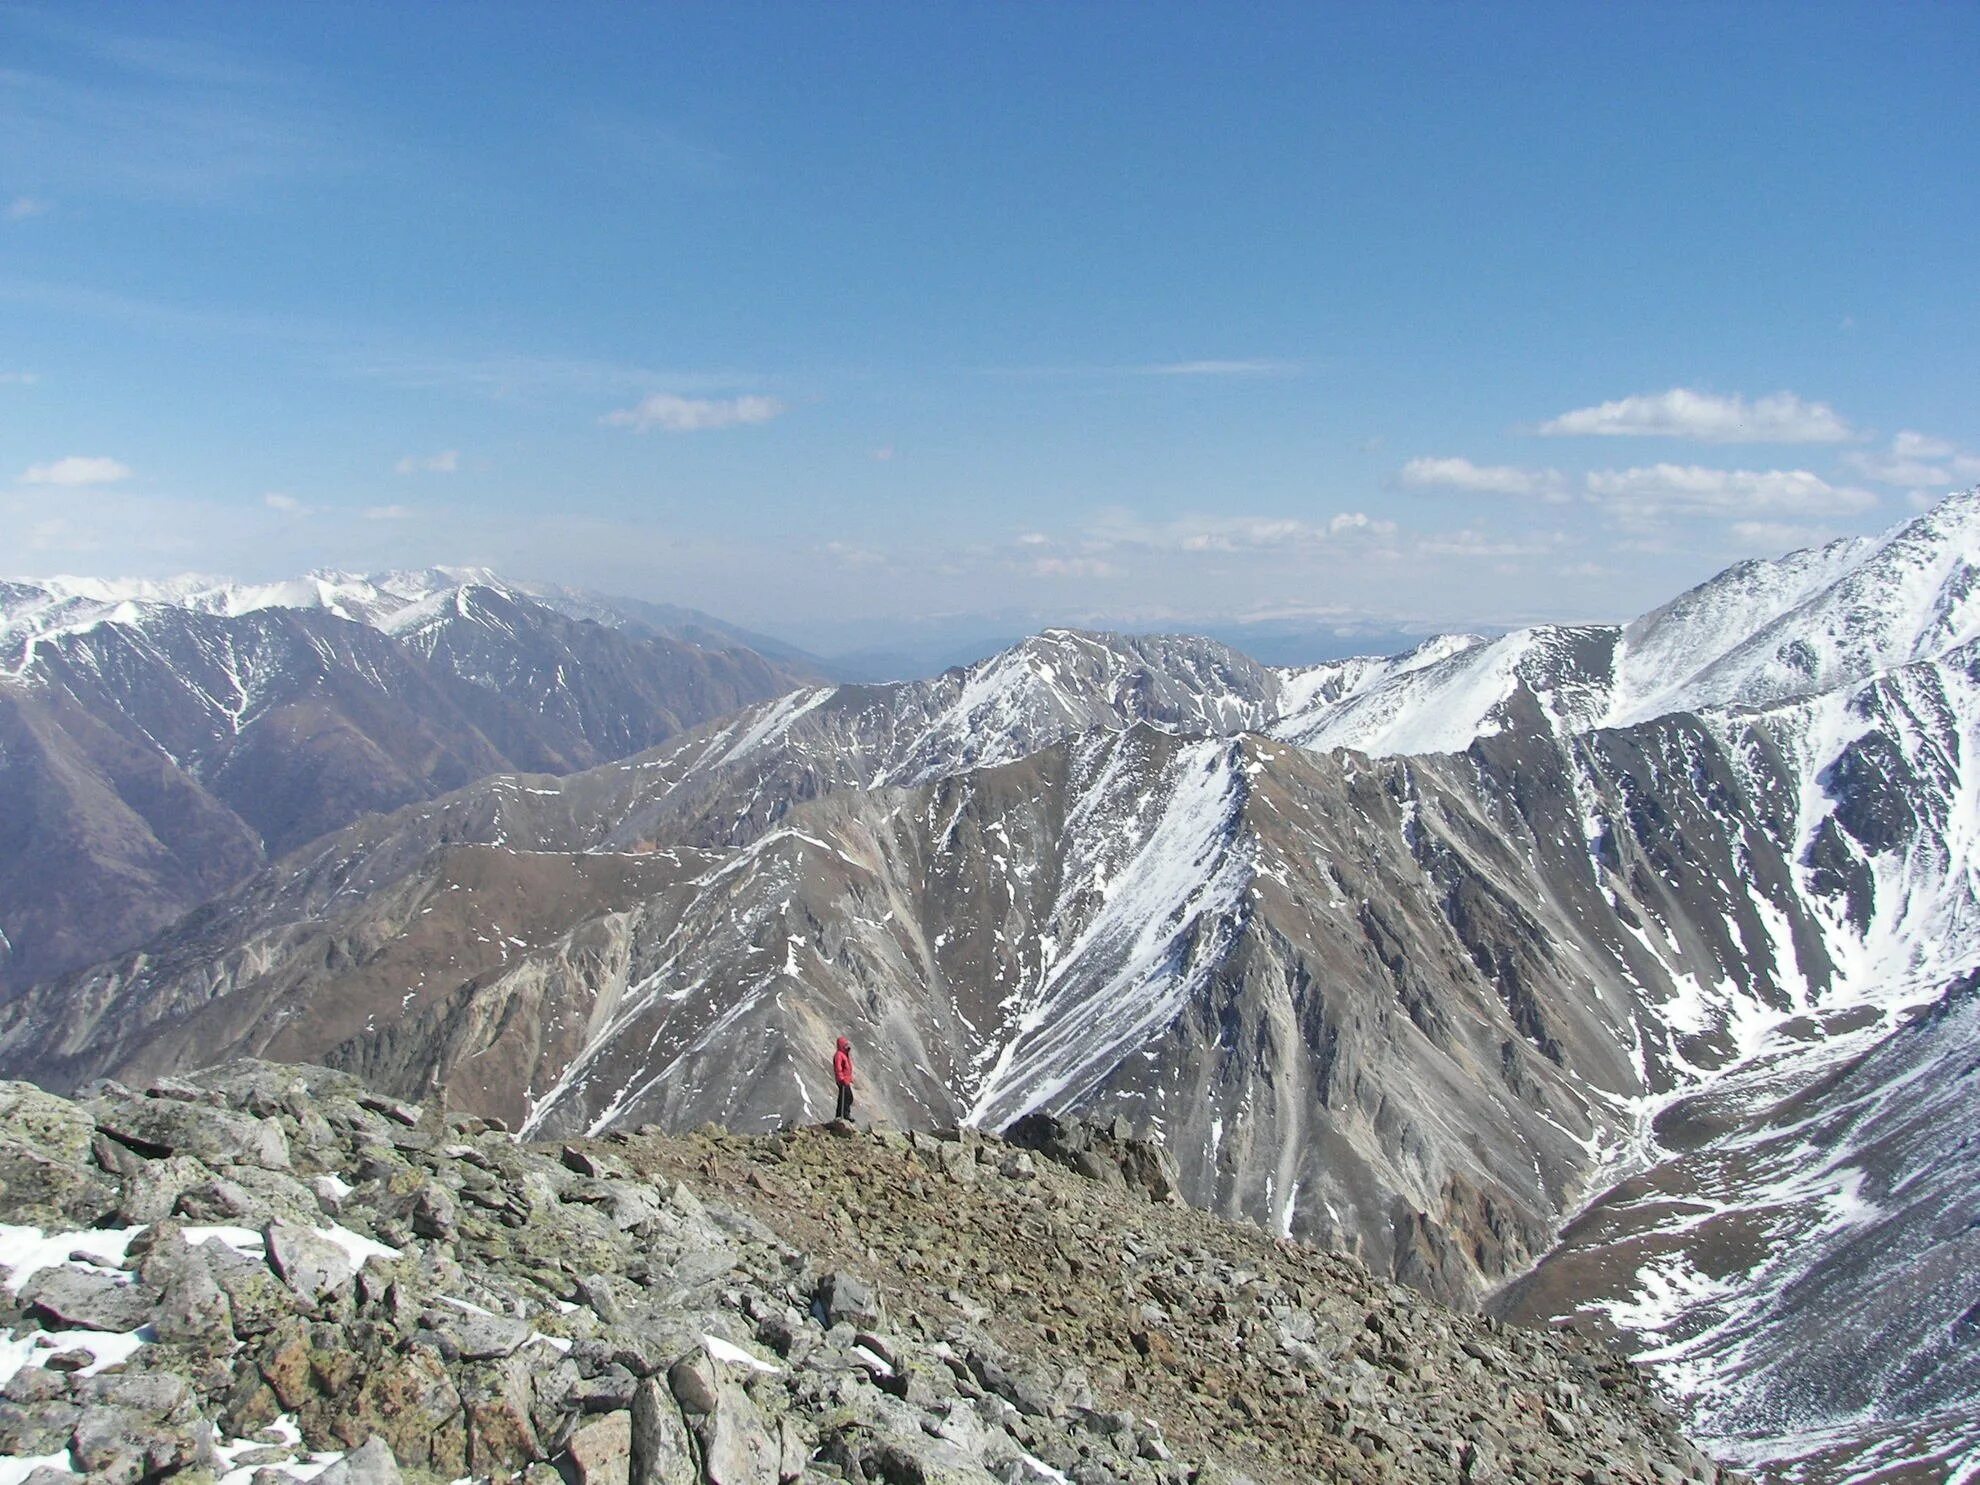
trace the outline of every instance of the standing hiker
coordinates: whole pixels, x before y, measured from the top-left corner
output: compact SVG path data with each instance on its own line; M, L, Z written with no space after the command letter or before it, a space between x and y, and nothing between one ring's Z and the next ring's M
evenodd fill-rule
M833 1062L833 1071L837 1087L836 1120L849 1120L852 1112L854 1072L849 1038L839 1036Z

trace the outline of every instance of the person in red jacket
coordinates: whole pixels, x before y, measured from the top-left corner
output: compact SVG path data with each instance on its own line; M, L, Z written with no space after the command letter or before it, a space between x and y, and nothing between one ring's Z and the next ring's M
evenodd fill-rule
M836 1120L849 1120L852 1112L854 1072L849 1038L839 1036L833 1062L833 1070L837 1089Z

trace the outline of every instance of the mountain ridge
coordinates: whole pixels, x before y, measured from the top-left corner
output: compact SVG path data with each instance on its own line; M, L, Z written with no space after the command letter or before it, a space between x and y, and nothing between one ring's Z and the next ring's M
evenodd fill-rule
M614 628L563 613L472 571L333 582L326 577L273 586L78 583L0 587L0 792L35 803L0 823L0 985L28 983L143 940L262 863L368 811L389 810L506 769L566 772L622 755L810 678L696 622L682 639L633 618Z
M1395 658L1275 671L1211 641L1047 630L994 659L919 683L801 688L621 761L561 778L500 776L327 837L141 952L0 1005L0 1070L157 1073L217 1047L336 1062L390 1086L568 1135L645 1122L765 1127L805 1115L807 1050L855 1028L879 1109L909 1122L1010 1122L1029 1112L1122 1113L1162 1132L1193 1202L1363 1255L1381 1272L1460 1303L1495 1303L1505 1281L1546 1272L1564 1225L1593 1222L1648 1170L1688 1181L1682 1160L1875 1052L1979 962L1979 613L1972 599L1980 497L1969 493L1879 538L1731 570L1634 623L1455 638ZM1812 1290L1790 1200L1754 1229L1765 1258L1741 1267L1682 1222L1661 1240L1710 1282L1655 1306L1676 1268L1634 1262L1626 1223L1551 1320L1587 1301L1694 1393L1706 1423L1741 1429L1741 1456L1769 1469L1826 1423L1829 1478L1842 1479L1886 1437L1835 1412L1754 1434L1771 1382L1708 1343L1717 1285L1746 1285L1788 1334ZM1824 1201L1819 1162L1790 1144L1775 1156L1781 1190ZM1900 1349L1959 1319L1942 1295L1905 1311ZM1926 1262L1929 1232L1917 1222L1890 1228L1900 1275ZM1951 1454L1980 1449L1980 1416L1935 1423ZM1373 741L1374 756L1332 745L1344 733ZM1649 695L1683 706L1633 721Z

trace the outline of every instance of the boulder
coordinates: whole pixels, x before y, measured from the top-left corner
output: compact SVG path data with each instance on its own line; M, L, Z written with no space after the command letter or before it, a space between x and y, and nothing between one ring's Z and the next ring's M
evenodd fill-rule
M349 1283L356 1270L349 1255L342 1247L309 1228L276 1221L264 1229L269 1264L288 1287L303 1299L313 1301Z
M349 1452L315 1477L320 1485L400 1485L401 1474L393 1452L382 1437L373 1436L358 1448Z
M88 1225L116 1204L116 1188L91 1158L94 1123L84 1109L26 1083L0 1082L0 1207L9 1222L58 1229Z
M99 1273L62 1264L43 1268L34 1274L19 1294L23 1306L57 1328L123 1333L133 1332L150 1320L156 1296L125 1276Z
M628 1409L605 1414L579 1427L572 1435L566 1446L566 1454L575 1485L629 1485L633 1444L633 1415Z
M880 1298L873 1286L856 1275L843 1271L834 1271L826 1274L820 1282L816 1296L828 1328L845 1322L863 1328L877 1327L885 1321Z
M631 1412L630 1485L668 1485L697 1478L693 1439L671 1393L652 1377L638 1383Z

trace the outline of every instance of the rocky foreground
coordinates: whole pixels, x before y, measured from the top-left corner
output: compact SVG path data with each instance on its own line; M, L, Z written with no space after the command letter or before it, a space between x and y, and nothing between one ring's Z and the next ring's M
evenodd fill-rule
M22 1084L0 1084L0 1243L10 1336L0 1346L0 1481L50 1485L78 1474L119 1485L190 1471L241 1485L312 1476L326 1485L368 1485L405 1478L754 1485L786 1481L1017 1482L1731 1480L1691 1447L1637 1372L1586 1340L1454 1313L1371 1276L1354 1260L1286 1243L1180 1205L1164 1157L1120 1130L1032 1121L1006 1140L828 1127L765 1136L632 1134L559 1147L521 1144L488 1121L399 1104L324 1069L243 1063L135 1093L109 1084L75 1103Z

